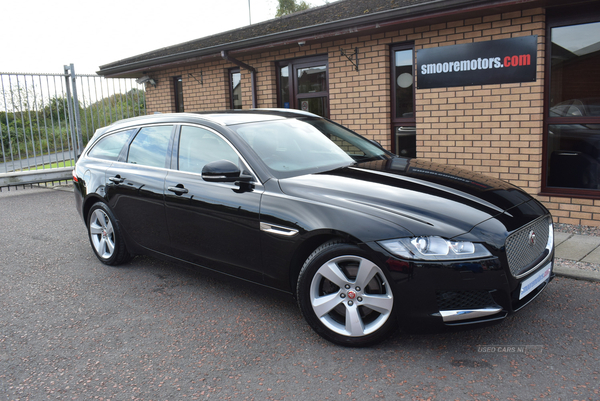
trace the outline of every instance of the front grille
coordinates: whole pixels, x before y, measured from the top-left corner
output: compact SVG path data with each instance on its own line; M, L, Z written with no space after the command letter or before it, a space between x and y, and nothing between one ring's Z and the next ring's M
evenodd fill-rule
M476 309L482 309L491 306L495 306L496 304L490 292L483 290L477 291L437 291L436 296L438 307L440 311L447 310Z
M535 221L523 227L509 236L506 241L505 245L508 262L511 273L514 277L520 277L529 271L544 255L548 242L551 226L551 218L548 215ZM536 238L533 241L532 237Z

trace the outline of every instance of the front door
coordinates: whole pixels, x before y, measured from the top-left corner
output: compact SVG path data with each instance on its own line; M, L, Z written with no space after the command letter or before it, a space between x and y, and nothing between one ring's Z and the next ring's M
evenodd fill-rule
M205 164L219 160L229 160L241 166L244 171L243 162L232 146L219 134L209 129L196 126L182 126L177 147L178 158L177 169L170 170L166 178L164 191L170 240L176 257L207 268L238 276L254 281L262 280L261 267L259 218L261 189L243 192L234 183L213 183L204 181L200 175Z

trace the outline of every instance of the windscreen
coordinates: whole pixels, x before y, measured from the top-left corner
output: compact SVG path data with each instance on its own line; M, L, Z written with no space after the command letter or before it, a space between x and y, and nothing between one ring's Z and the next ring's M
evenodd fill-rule
M275 177L282 178L311 173L327 171L337 168L350 166L358 162L377 159L387 159L389 154L374 143L343 127L324 119L312 118L305 119L290 119L244 124L230 127L241 136L263 161Z

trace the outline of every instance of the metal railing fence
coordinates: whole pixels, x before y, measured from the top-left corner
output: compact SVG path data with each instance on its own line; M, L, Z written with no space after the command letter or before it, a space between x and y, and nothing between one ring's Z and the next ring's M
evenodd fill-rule
M67 166L72 166L97 128L105 126L122 119L146 114L144 86L136 83L135 79L121 78L106 78L95 75L76 75L73 64L65 66L63 74L0 73L0 145L1 149L0 170L0 188L23 183L47 182L56 179L56 174L40 174L47 170L55 170Z

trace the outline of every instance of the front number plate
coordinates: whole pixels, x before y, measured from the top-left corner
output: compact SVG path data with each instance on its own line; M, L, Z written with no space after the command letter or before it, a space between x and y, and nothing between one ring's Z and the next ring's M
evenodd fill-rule
M521 283L521 286L519 300L523 299L526 296L536 288L543 282L548 282L549 280L552 269L552 263L549 264L529 278Z

